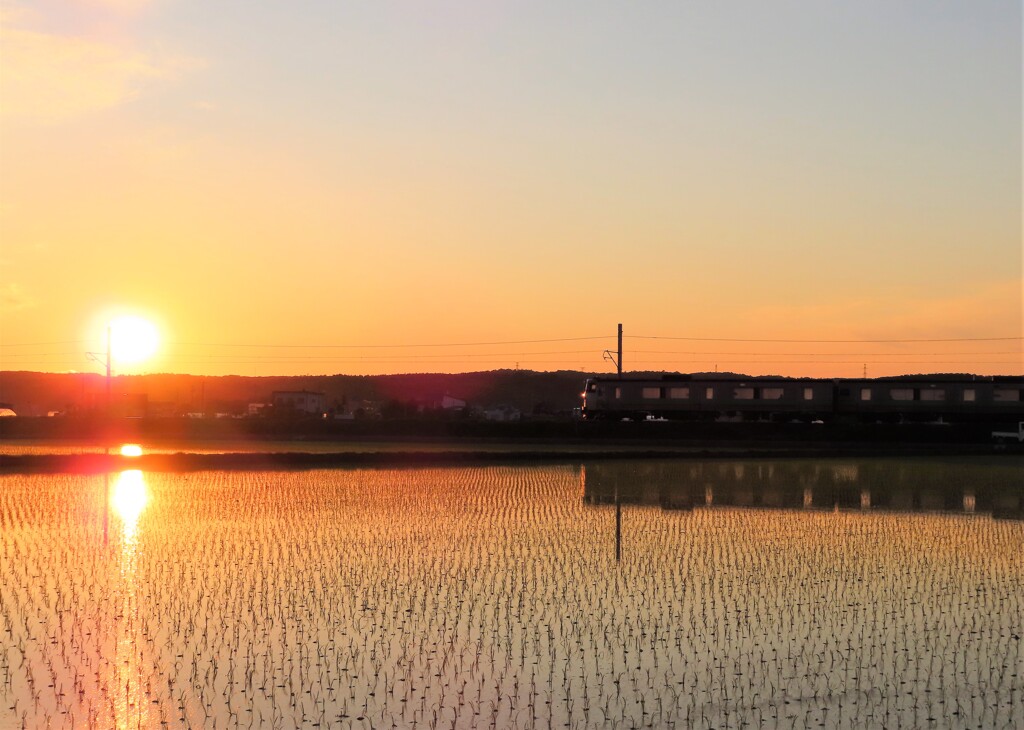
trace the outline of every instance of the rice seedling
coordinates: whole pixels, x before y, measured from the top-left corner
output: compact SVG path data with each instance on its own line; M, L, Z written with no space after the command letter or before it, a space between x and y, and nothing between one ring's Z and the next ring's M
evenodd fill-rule
M1024 522L990 519L992 469L954 474L971 488L971 510L899 512L892 495L903 489L916 506L967 504L964 494L922 501L908 471L878 463L680 463L642 464L161 474L122 473L105 485L104 476L2 475L0 486L0 725L14 727L392 727L445 728L826 726L1009 727L1024 725ZM109 540L103 540L104 512L110 506ZM951 478L937 469L925 481Z

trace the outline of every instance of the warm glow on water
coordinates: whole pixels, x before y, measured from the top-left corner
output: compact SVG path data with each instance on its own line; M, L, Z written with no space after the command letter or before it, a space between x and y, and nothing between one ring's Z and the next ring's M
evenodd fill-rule
M431 727L492 727L924 727L953 718L953 727L1024 726L1021 617L1024 612L1024 521L992 518L991 511L1020 513L1019 461L999 463L799 462L698 462L268 472L122 473L109 482L110 530L105 544L103 476L0 474L0 688L0 727L266 727ZM615 561L617 510L621 560Z
M111 496L111 506L121 521L120 552L115 558L117 571L115 579L121 588L113 597L118 608L121 630L114 632L113 662L101 663L100 686L107 688L108 700L111 704L113 727L119 730L152 726L150 719L151 702L142 686L144 663L149 654L147 643L139 634L140 622L140 602L144 587L139 578L139 519L148 504L149 498L144 474L139 470L126 470L118 475Z
M142 472L138 470L126 470L118 475L111 497L111 503L116 513L122 520L126 534L134 534L138 520L148 502L148 495L145 480Z

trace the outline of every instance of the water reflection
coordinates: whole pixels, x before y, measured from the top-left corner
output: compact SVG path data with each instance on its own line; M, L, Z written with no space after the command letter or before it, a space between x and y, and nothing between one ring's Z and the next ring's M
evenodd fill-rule
M582 497L600 498L599 481L618 479L627 498L636 483L678 501L676 483L695 484L687 494L719 504L747 494L764 505L802 499L805 485L813 507L832 482L829 469L802 478L807 465L747 462L726 488L718 478L720 464L677 463L661 475L638 481L636 468L537 466L248 472L144 473L148 499L128 540L112 503L108 546L96 542L94 475L0 474L0 695L0 726L162 729L190 727L673 727L1024 727L1020 672L1024 566L1024 522L877 511L871 467L859 462L853 498L870 488L871 511L819 509L696 509L681 512L622 506L622 562L613 562L614 507L591 507ZM1019 476L998 465L974 470L937 469L973 485L979 511L995 487L985 475ZM884 479L900 486L913 482L890 468Z
M1019 486L1022 473L1019 462L981 465L873 461L758 461L736 462L648 461L596 462L583 466L583 503L656 505L668 510L716 506L789 509L844 509L936 512L988 513L999 518L1024 520L1024 494Z
M119 474L110 498L112 508L122 521L124 543L126 547L130 544L134 545L138 520L146 506L148 502L148 494L143 474L140 470L127 470Z
M119 730L148 726L149 704L141 680L146 642L140 634L139 521L150 500L144 474L139 470L127 470L118 474L109 499L111 508L121 523L121 547L118 557L117 571L118 577L116 599L117 613L113 662L106 664L103 674L104 692L111 700L112 724Z

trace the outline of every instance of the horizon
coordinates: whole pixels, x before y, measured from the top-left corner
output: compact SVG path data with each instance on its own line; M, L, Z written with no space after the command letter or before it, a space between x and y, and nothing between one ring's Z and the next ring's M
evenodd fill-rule
M757 380L797 380L840 381L918 379L955 380L980 380L1020 379L1021 375L1014 373L979 374L966 371L924 371L899 374L862 374L855 376L792 376L775 373L757 374L732 370L710 371L646 370L625 371L621 374L573 369L537 370L522 368L497 368L488 370L444 371L412 371L364 374L344 373L311 373L250 375L235 373L210 375L189 373L155 372L131 373L112 373L111 379L115 382L121 379L171 378L225 379L266 379L397 378L439 378L515 374L559 376L569 374L604 380L652 380L664 377L721 379L730 378ZM0 374L24 376L83 376L102 382L106 377L102 373L83 371L0 370Z
M547 369L520 367L495 367L488 368L453 370L402 370L362 373L337 371L284 373L280 372L253 373L235 372L207 373L135 370L111 373L111 379L157 377L231 378L267 379L272 378L317 378L350 377L358 378L420 376L452 376L515 372L539 374L579 373L583 375L610 379L667 375L692 376L724 376L733 375L745 378L771 378L788 379L843 380L926 377L1009 378L1019 378L1023 373L1008 371L979 372L968 370L925 370L901 369L897 371L885 370L881 373L874 373L871 369L846 375L834 374L806 375L767 371L760 372L731 369L705 370L649 369L624 370L620 376L614 371L567 367ZM18 368L0 369L0 375L12 374L72 376L88 376L104 380L105 374L98 370L45 370Z

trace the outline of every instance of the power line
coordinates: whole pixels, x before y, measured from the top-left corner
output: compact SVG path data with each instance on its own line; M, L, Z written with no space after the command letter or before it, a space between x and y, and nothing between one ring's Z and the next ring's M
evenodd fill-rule
M732 364L801 364L812 363L824 365L849 364L861 364L865 362L880 365L935 364L993 365L1019 365L1020 361L1013 360L1005 361L973 360L935 360L865 361L861 359L841 361L837 360L824 361L820 360L702 360L685 360L672 359L668 360L640 360L639 363L652 363L656 364L675 363L715 363L713 362Z
M374 355L351 355L337 356L261 354L257 353L245 354L246 358L278 362L333 361L427 361L444 357L448 360L505 357L531 357L539 355L599 355L599 351L585 350L558 350L553 351L478 353L414 354L398 355L385 358ZM827 352L823 353L807 352L793 353L773 352L713 351L681 351L637 350L633 352L640 355L736 356L749 357L777 357L781 358L804 357L830 358L839 357L877 357L894 358L880 362L902 362L898 358L916 358L938 356L986 357L1000 355L1021 355L1020 351L886 353L878 352ZM37 358L65 358L63 362L83 360L85 356L75 352L49 352L45 353L18 353L0 356L0 360L8 362L30 362ZM193 354L197 361L230 362L238 355L222 354Z
M73 344L81 344L87 342L86 340L72 340L68 341L58 341L29 343L8 343L0 342L0 349L15 347L47 346Z
M597 340L609 340L611 336L587 337L555 338L527 340L447 343L384 344L274 344L226 343L176 342L172 342L167 344L190 346L219 347L283 348L316 349L343 349L405 348L440 347L461 347L527 344Z
M437 358L517 357L526 356L564 354L574 355L583 354L598 354L593 350L560 350L556 351L508 352L462 353L403 354L387 355L393 359L407 359L411 360ZM270 357L282 360L346 360L377 359L382 355L353 355L349 354L335 355L287 355L251 353L231 354L211 354L193 353L193 357L223 358L240 356L247 357Z
M823 357L834 356L852 356L856 357L867 356L900 357L944 356L953 355L978 356L995 355L1024 355L1023 350L970 352L919 352L897 353L871 352L840 352L826 353L808 352L794 353L772 352L702 351L672 351L650 350L633 350L634 353L648 354L681 355L722 355L765 356L819 356Z
M160 364L190 364L215 366L233 364L320 364L343 363L404 363L437 364L466 363L466 359L458 358L428 361L406 358L328 358L282 359L267 357L240 359L220 359L212 360L200 357L191 359L167 358L160 360ZM523 363L575 363L582 361L577 358L537 359L521 358L517 361ZM41 364L55 365L60 364L74 364L88 362L83 359L66 359L58 360L38 361ZM509 358L499 358L501 359L477 360L468 361L474 363L509 363L513 361ZM16 364L33 364L37 361L27 360Z
M921 352L808 352L787 353L781 352L713 351L699 350L695 351L633 350L635 354L656 355L706 355L725 356L738 355L742 356L811 357L834 357L839 356L862 357L893 357L960 356L1021 355L1024 351L1018 350L981 351ZM547 351L423 354L411 354L399 356L410 359L418 359L446 357L450 358L459 357L470 358L508 356L506 357L561 354L601 354L595 350L563 350ZM72 357L85 354L72 351L28 353L13 353L3 356L4 359L65 356ZM338 357L314 355L285 355L250 353L245 357L272 357L284 360L323 359L339 359ZM212 353L193 355L197 357L219 358L236 356ZM377 356L344 355L344 359L358 359Z
M626 335L634 339L700 341L711 342L743 342L766 343L841 343L845 344L862 343L927 343L950 342L1013 341L1024 340L1023 336L980 338L942 338L920 339L759 339L725 338L684 337L662 336Z
M506 356L510 357L561 354L599 354L594 350L559 350L555 351L534 351L473 353L415 354L398 355L394 357L409 359L444 358L470 358ZM190 353L191 357L216 359L242 356L255 358L270 357L284 361L289 360L335 360L339 359L354 360L381 357L377 355L341 355L337 356L323 355L288 355L249 353L242 354ZM52 356L74 356L80 354L73 352L53 352L49 353L18 353L2 356L6 359L15 358L26 358Z

